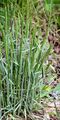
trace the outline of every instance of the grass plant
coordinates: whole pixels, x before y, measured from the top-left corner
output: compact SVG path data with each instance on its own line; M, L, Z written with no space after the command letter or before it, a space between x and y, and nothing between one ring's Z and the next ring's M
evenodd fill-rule
M36 104L38 107L41 97L41 94L43 94L42 96L44 96L42 90L43 89L45 85L43 80L44 80L47 73L46 68L50 69L46 63L46 59L47 60L49 55L51 52L51 47L48 43L48 30L43 40L40 28L38 27L39 25L39 20L37 16L37 26L36 23L34 21L34 15L38 16L37 15L36 7L37 5L37 0L36 1L36 2L32 0L33 1L27 0L23 0L20 2L18 1L19 4L18 5L15 1L14 5L13 2L5 4L3 8L1 6L1 13L4 13L0 16L1 18L0 29L2 32L2 38L0 41L1 42L0 47L0 120L2 120L2 118L6 117L8 113L10 113L14 115L18 114L19 116L22 112L24 116L31 111L36 108ZM46 92L45 96L47 94ZM38 35L36 36L37 33ZM32 16L33 14L33 18ZM50 20L50 17L49 18ZM38 33L37 32L38 30Z

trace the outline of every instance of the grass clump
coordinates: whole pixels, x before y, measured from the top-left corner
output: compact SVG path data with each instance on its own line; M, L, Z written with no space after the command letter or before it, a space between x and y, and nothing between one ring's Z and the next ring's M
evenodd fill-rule
M41 98L41 91L44 86L44 82L43 80L47 72L46 71L47 66L46 64L46 60L51 52L51 47L48 43L47 38L47 34L46 37L42 38L40 29L33 23L33 19L32 14L33 14L32 10L34 10L34 14L36 14L36 11L34 2L31 2L27 0L25 5L24 1L22 2L22 6L20 6L15 3L15 5L14 7L12 2L11 6L8 5L4 7L3 14L3 23L1 20L1 28L0 28L3 34L3 37L1 41L0 48L0 104L1 108L0 113L0 119L3 120L1 119L5 116L6 118L6 114L11 113L14 115L14 114L18 114L23 113L24 115L27 113L28 113L34 109L35 109L36 105ZM12 12L12 17L11 14L11 10ZM37 33L38 35L36 36ZM42 96L44 96L43 94ZM38 33L37 32L38 30Z

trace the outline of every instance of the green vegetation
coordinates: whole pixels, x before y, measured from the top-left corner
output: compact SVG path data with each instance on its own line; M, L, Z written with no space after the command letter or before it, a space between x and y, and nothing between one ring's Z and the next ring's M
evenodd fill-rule
M8 0L2 0L4 1L0 1L0 120L5 117L6 120L9 113L13 115L18 115L23 114L26 118L27 113L29 114L31 111L36 110L40 107L41 107L40 102L41 99L45 97L49 97L49 93L52 91L52 87L48 85L45 84L45 82L46 78L50 82L52 81L52 77L54 80L55 75L53 74L55 73L50 71L52 70L51 63L47 62L48 58L50 54L53 54L52 47L48 42L48 37L51 21L51 13L49 17L47 11L44 13L48 8L50 13L49 5L47 9L45 9L46 5L46 4L42 2L41 4L43 4L44 8L42 6L41 11L41 13L39 13L40 6L39 1L35 0L20 0L22 1L16 0L17 1L13 0L14 1ZM41 30L43 26L42 25L44 24L42 18L43 14L44 16L44 20L48 15L48 24L46 32L46 34L43 38L42 35L42 30ZM58 23L59 25L58 21L56 24Z

